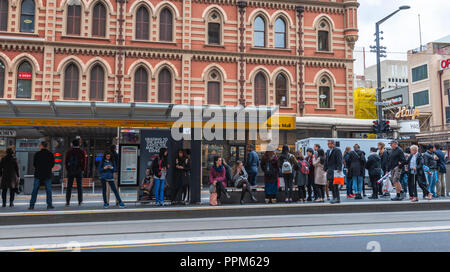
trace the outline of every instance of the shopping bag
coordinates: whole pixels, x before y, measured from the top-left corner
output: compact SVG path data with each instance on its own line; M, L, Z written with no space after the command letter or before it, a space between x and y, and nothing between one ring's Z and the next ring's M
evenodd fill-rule
M279 188L283 187L284 189L285 185L284 178L283 177L279 177L278 182L278 188Z
M211 193L210 196L210 205L212 206L216 206L218 205L217 198L217 193L213 192L215 193Z
M385 178L383 182L383 187L382 189L383 193L390 193L394 189L390 179L390 176L389 176Z
M339 171L334 171L334 175L333 182L334 185L344 185L345 183L345 176L342 171L338 172Z

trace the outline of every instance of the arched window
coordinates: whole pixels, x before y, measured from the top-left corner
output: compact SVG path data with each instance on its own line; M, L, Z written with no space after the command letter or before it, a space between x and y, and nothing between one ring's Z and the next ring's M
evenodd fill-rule
M8 19L8 0L0 0L0 31L7 31Z
M214 11L213 10L208 17L208 44L220 45L221 43L222 30L221 23L221 17L218 12Z
M276 104L280 106L286 107L288 105L287 101L288 97L288 81L285 75L281 74L279 74L276 78Z
M104 69L103 69L101 65L97 64L91 69L90 78L90 100L94 100L103 101L104 97L105 77Z
M172 76L170 72L167 68L163 68L160 72L158 76L158 102L161 103L171 103L172 101L172 96L171 98L172 90Z
M148 10L145 6L142 6L137 10L136 15L136 29L135 27L136 35L136 39L141 40L149 40L149 34L150 18Z
M264 19L260 16L259 16L255 19L254 24L254 46L257 47L265 47L266 42L266 23Z
M31 64L27 61L23 61L19 66L18 68L17 87L16 98L31 98L33 72Z
M3 98L4 96L5 77L5 65L0 60L0 98Z
M35 2L32 0L23 0L21 8L20 27L20 31L23 32L34 33L35 17Z
M208 90L208 94L207 101L208 99L208 104L215 105L219 105L221 101L221 77L219 72L215 70L214 70L209 73L208 78L207 88Z
M286 25L285 21L281 18L278 18L275 23L275 47L278 48L286 48Z
M140 68L136 70L134 80L134 101L137 102L148 102L148 74L146 69L142 67L140 67Z
M261 105L267 105L267 81L265 75L261 72L260 72L255 76L254 89L254 102L256 106Z
M80 0L73 0L68 2L67 11L67 24L66 33L69 35L80 35L81 31L81 4Z
M331 108L331 86L332 86L330 78L328 76L324 75L325 76L322 76L319 82L319 108Z
M321 20L318 26L318 51L330 51L330 31L331 29L329 23L325 20Z
M73 63L72 63L66 67L64 74L64 99L69 100L78 100L79 84L79 70L77 66Z
M106 37L106 19L107 18L106 7L100 2L95 5L93 9L92 20L92 36Z
M172 41L173 39L173 17L172 13L169 8L163 8L160 14L160 40L163 41Z

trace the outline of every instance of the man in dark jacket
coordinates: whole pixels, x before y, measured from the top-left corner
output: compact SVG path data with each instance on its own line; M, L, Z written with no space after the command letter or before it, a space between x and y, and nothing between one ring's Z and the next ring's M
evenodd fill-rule
M439 144L435 144L434 149L434 151L438 158L438 182L436 188L437 197L438 196L446 197L446 188L445 183L444 174L446 174L446 169L445 156L441 149Z
M371 184L372 188L372 196L368 198L370 199L378 199L378 185L377 181L381 178L381 158L377 153L377 148L371 148L370 150L371 152L367 160L366 167L368 171Z
M438 178L438 162L439 158L437 156L434 152L434 146L432 145L428 145L427 148L427 152L426 150L424 154L423 152L424 165L426 165L430 170L428 171L430 172L425 174L428 185L427 189L433 194L433 197L437 197L436 190L436 182Z
M67 151L65 157L65 165L67 173L67 178L68 184L67 182L66 201L66 206L69 206L72 193L72 189L74 180L75 178L77 183L77 187L78 201L80 206L83 200L82 177L86 167L86 152L80 149L80 141L76 138L72 143L72 149Z
M334 177L334 171L342 172L342 168L343 164L342 162L343 158L341 150L335 146L335 140L329 140L328 143L329 150L327 150L325 163L324 170L327 174L327 179L333 195L333 199L329 202L332 204L336 203L340 203L339 185L333 185Z
M308 196L307 199L308 202L312 201L313 195L313 188L315 185L314 178L315 178L314 174L314 170L313 161L315 155L314 154L314 150L310 148L308 148L307 151L307 155L306 160L309 166L309 173L307 179L307 184L306 184ZM318 199L317 198L317 196L315 193L316 190L314 190L314 200Z
M353 151L349 153L349 160L350 164L348 170L351 177L352 175L353 185L356 194L355 199L362 199L362 195L364 186L365 166L366 162L365 153L361 150L359 145L355 143Z
M52 179L52 169L55 163L53 154L48 150L48 142L41 142L40 147L41 150L35 154L34 158L33 163L35 169L34 178L34 185L30 202L29 209L33 210L35 205L38 192L41 182L45 184L47 199L46 198L47 205L47 209L54 209L54 206L52 204Z
M394 141L391 142L391 146L392 150L389 156L389 162L388 160L387 170L390 171L392 180L396 189L397 194L395 198L392 198L393 201L399 201L403 200L404 196L400 180L402 171L402 168L405 163L405 158L404 151L398 146L398 142L394 140Z

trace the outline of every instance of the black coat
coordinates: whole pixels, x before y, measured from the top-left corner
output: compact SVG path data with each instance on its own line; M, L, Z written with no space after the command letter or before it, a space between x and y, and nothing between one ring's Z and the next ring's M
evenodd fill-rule
M8 155L4 157L3 157L1 161L0 162L0 168L1 184L1 188L4 189L12 188L16 188L17 184L17 177L19 177L19 169L17 161L13 156Z
M369 176L374 176L378 177L381 176L381 161L382 163L381 157L377 154L370 154L367 160L366 167L369 173Z
M188 185L190 176L191 164L189 159L187 158L181 159L181 160L177 157L175 161L176 166L181 166L185 169L179 169L175 167L175 182L176 186L179 186Z
M389 151L385 149L382 155L380 155L381 159L381 169L382 169L384 173L388 172L389 157L390 151Z
M416 176L420 179L418 180L426 181L425 173L423 169L424 163L424 157L418 151L418 155L416 163L417 164L416 169ZM406 172L409 174L411 174L410 163L412 159L413 155L412 156L411 154L406 162Z
M389 155L388 169L386 170L390 171L394 169L394 168L398 166L401 167L403 166L406 160L405 159L404 151L399 147L398 147L394 150L393 148L391 151Z
M35 169L34 177L39 179L42 180L48 179L52 177L52 167L53 169L55 163L54 160L54 155L49 150L45 149L43 149L35 154L33 162L33 165Z
M365 176L365 167L366 161L365 154L364 152L360 150L356 150L349 153L349 157L348 162L350 163L348 168L350 176L354 177L361 176Z
M331 171L338 170L342 170L343 162L343 158L341 150L339 148L335 148L332 150L328 150L326 154L326 158L324 166L324 171Z

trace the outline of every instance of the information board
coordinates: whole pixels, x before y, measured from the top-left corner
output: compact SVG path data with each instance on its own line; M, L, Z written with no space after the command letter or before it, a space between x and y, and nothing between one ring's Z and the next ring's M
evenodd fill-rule
M121 147L121 154L120 158L121 162L120 177L120 185L131 185L138 186L138 146L131 146L125 145Z

